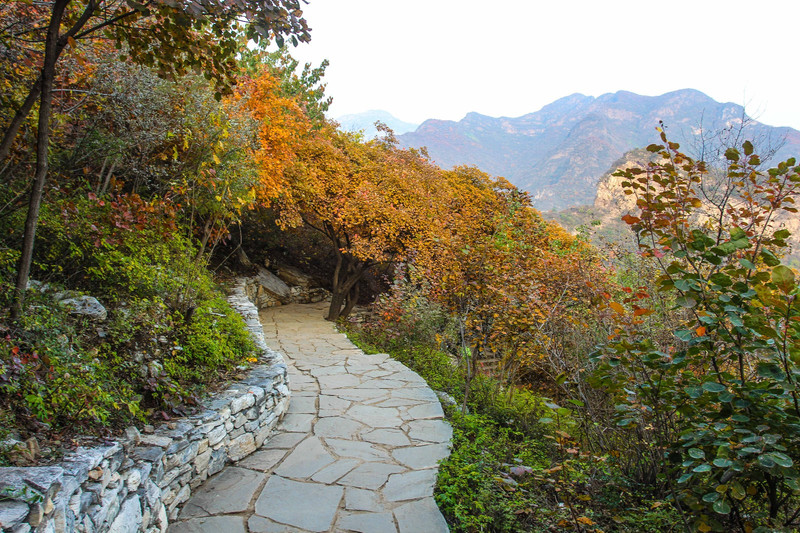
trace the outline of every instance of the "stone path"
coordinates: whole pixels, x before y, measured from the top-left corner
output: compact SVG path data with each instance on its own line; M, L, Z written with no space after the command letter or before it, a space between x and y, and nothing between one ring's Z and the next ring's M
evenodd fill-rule
M445 420L437 397L417 374L385 355L366 355L322 318L326 303L282 306L261 311L261 318L269 346L283 353L289 365L292 394L290 408L279 429L260 450L209 479L185 505L177 522L170 526L169 533L209 532L232 533L312 532L333 531L424 533L447 532L448 528L432 497L438 461L448 455L452 430Z

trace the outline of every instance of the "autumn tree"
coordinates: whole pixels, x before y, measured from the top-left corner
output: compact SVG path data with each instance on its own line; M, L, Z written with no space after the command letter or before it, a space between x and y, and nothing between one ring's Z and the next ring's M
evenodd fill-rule
M379 140L363 142L356 135L338 131L329 125L311 134L298 152L297 161L286 170L287 188L276 202L280 214L279 223L284 227L295 227L303 224L323 234L333 245L337 257L332 282L332 299L327 319L334 320L349 314L359 299L359 282L369 269L377 265L405 260L416 245L428 238L433 218L438 212L436 202L439 180L437 169L416 151L399 149L392 143Z
M524 374L546 366L539 363L548 358L564 358L563 339L555 335L557 329L576 322L579 298L585 305L589 288L586 282L599 272L597 258L586 244L580 242L556 225L545 221L531 207L527 196L501 178L494 179L475 168L461 167L444 173L445 183L439 191L445 206L438 221L435 241L415 258L419 272L427 279L432 298L439 302L452 314L458 325L460 346L458 354L465 366L467 402L471 380L478 372L481 363L502 371L506 381L512 384ZM564 367L564 361L551 361Z
M295 41L309 39L308 30L297 0L270 0L266 2L189 2L178 4L166 1L148 0L142 3L111 0L54 0L49 4L33 5L23 1L13 2L26 17L6 26L2 41L29 41L37 52L34 59L41 66L39 76L30 81L28 93L5 129L0 149L0 161L4 161L8 155L17 133L36 103L39 103L36 146L36 169L32 186L11 316L17 318L21 311L32 259L36 228L48 167L49 132L51 119L54 82L59 58L68 47L77 53L80 41L90 41L99 37L110 38L136 63L151 66L165 76L185 73L189 68L197 68L218 82L220 94L227 91L235 73L234 55L241 44L241 25L245 24L247 37L258 39L275 38L281 45L284 35Z

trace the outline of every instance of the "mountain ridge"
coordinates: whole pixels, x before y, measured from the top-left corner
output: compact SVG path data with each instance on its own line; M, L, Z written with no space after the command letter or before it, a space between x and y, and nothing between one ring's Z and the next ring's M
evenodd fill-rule
M374 125L377 120L389 126L397 135L415 130L420 124L402 121L387 111L381 110L370 110L365 112L343 115L335 119L340 125L343 130L355 132L358 131L363 131L365 138L373 138L377 136L378 132Z
M619 91L594 97L576 93L560 98L536 111L516 117L492 117L471 111L458 121L427 119L414 131L397 135L402 146L414 148L426 147L433 160L444 168L463 164L476 166L491 174L503 176L517 186L530 193L537 209L550 210L592 204L599 179L612 163L629 151L659 141L656 129L662 120L671 141L680 143L686 151L701 142L703 133L743 125L747 137L766 139L786 138L786 144L775 154L779 160L800 153L800 132L791 128L767 126L747 117L743 107L730 102L719 103L697 89L682 89L655 96L640 95L629 91Z

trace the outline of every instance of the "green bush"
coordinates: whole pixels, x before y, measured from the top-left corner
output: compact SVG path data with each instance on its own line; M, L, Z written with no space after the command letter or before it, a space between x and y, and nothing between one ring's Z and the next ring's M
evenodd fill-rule
M91 325L70 315L67 310L51 299L51 295L33 293L19 329L10 331L0 343L2 351L2 375L0 379L4 409L17 418L18 424L24 426L29 417L57 429L73 426L88 428L96 423L107 424L116 421L126 421L141 414L139 403L141 396L135 392L132 384L121 378L118 365L100 354L98 349L87 347L84 331Z
M638 195L641 212L625 217L639 235L642 254L657 258L662 270L657 282L657 293L667 294L683 312L669 343L658 343L642 333L639 316L650 309L629 310L619 302L609 302L618 322L611 340L597 353L596 385L615 394L616 422L633 439L643 435L657 453L660 482L666 486L685 523L700 531L791 531L800 527L800 406L796 380L800 372L800 308L796 297L800 291L795 273L779 261L790 233L769 223L779 210L795 211L794 203L800 194L800 168L791 160L765 172L758 170L761 163L750 142L726 152L728 167L717 177L705 165L686 156L662 134L663 144L647 148L662 158L645 169L633 168L618 172L628 193ZM718 214L709 219L705 208Z
M110 425L126 424L137 418L183 412L212 382L225 379L238 367L254 360L254 347L242 320L220 295L186 231L176 226L163 202L158 207L132 195L112 195L102 200L90 195L76 195L73 199L50 202L43 209L35 260L34 278L48 282L29 292L26 311L18 324L8 329L2 344L0 387L3 409L17 417L17 425L35 432L45 422L54 430L73 428L89 431ZM94 295L108 310L108 319L100 322L71 314L57 302L67 296L82 294ZM3 270L0 260L0 272L5 274L3 295L9 302L12 269Z
M170 376L176 379L198 383L203 383L207 376L222 371L230 371L243 362L243 358L252 352L253 348L249 333L241 319L228 305L224 299L218 297L207 302L195 312L190 323L181 326L178 331L179 337L184 339L183 344L175 347L171 355L165 358L165 369Z

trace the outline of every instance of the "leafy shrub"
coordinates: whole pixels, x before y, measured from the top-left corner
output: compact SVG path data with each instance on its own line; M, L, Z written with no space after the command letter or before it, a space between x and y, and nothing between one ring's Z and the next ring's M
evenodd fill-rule
M19 425L35 432L43 422L55 430L78 427L89 431L153 415L169 416L171 410L182 414L184 405L194 403L202 390L253 358L254 348L243 322L220 295L189 237L173 222L167 203L151 204L134 195L111 195L102 199L89 195L80 195L44 206L36 258L36 277L49 282L30 292L27 311L14 328L7 328L2 347L0 384L4 409L17 415ZM84 292L96 297L107 309L109 318L101 323L71 314L57 301ZM4 296L10 294L10 279L6 278Z
M203 383L209 373L232 370L235 366L242 363L242 356L249 354L253 348L250 336L241 319L227 304L224 299L217 297L207 302L195 312L191 322L180 327L178 333L180 338L185 339L182 345L177 347L165 360L165 368L170 376L176 379L198 383Z
M521 433L500 425L489 416L453 413L450 419L454 429L453 448L450 457L442 463L437 481L436 502L451 524L453 531L523 531L528 523L534 507L539 507L535 494L519 489L519 484L508 475L509 466L523 464L529 467L533 465L539 467L548 462L542 446L525 439Z
M69 315L66 309L54 302L50 294L33 294L27 313L23 317L18 330L10 330L1 341L3 373L0 379L4 408L16 418L19 425L30 424L29 417L58 429L74 425L88 427L97 422L104 424L141 415L139 404L140 397L126 381L120 379L119 370L114 363L101 355L96 348L86 348L83 332L89 325ZM29 429L40 427L34 423Z
M645 168L619 171L629 192L638 195L641 212L624 218L638 233L643 253L659 260L662 270L657 289L673 298L677 306L685 310L684 320L673 330L674 340L663 346L640 334L640 317L652 311L629 302L609 302L619 322L611 341L598 355L597 384L616 394L617 425L645 435L659 455L659 479L666 484L687 525L700 531L787 531L800 526L800 479L796 465L800 458L800 413L796 389L800 343L798 286L794 272L778 260L789 233L770 224L777 210L797 211L793 204L800 193L800 168L791 160L765 172L758 171L760 161L750 142L726 152L728 167L721 178L711 174L705 164L685 156L662 133L663 144L647 148L662 158Z

